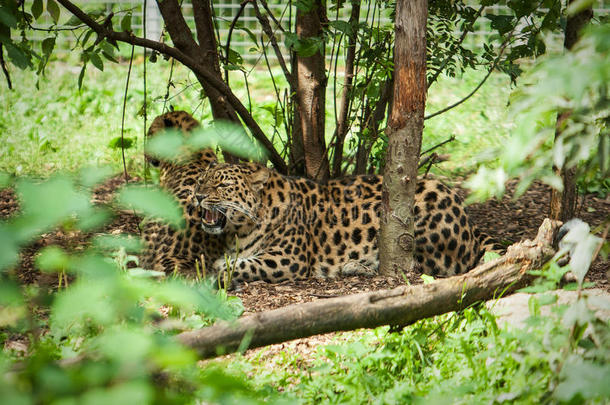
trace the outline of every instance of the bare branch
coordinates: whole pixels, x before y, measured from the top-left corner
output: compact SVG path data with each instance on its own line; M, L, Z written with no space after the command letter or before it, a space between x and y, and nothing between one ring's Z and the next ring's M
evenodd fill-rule
M266 16L262 15L256 1L254 1L253 4L254 8L257 18L261 24L263 31L268 37L278 61L278 62L291 89L292 93L296 87L293 76L288 69L282 53L278 45L277 40Z
M474 24L478 18L481 14L485 7L483 4L478 10L471 24L467 28L463 29L462 34L457 43L453 52L446 56L446 57L441 64L436 70L432 77L428 80L428 90L434 81L435 82L442 71L446 66L451 59L457 52L459 47L465 39L468 33L472 31Z
M483 85L497 66L502 56L514 33L514 28L509 36L502 45L499 53L491 67L489 69L486 75L478 85L466 96L460 100L434 113L428 115L424 117L424 121L431 118L444 113L456 107L466 101L478 91Z
M340 105L340 111L336 129L333 137L336 138L334 146L333 165L333 176L338 178L341 173L341 163L343 159L343 150L345 138L347 134L348 124L347 122L350 110L352 85L354 76L354 64L356 52L357 28L360 12L360 1L353 0L351 13L348 22L352 30L349 35L345 65L345 73L343 90Z
M9 72L8 71L4 57L3 49L3 45L4 44L0 43L0 64L1 66L6 79L8 88L12 91L12 84Z
M125 182L127 183L128 179L128 175L126 165L125 152L124 129L125 116L127 99L130 79L133 62L135 46L132 45L126 82L124 94L122 113L121 122L121 151Z
M241 16L246 6L251 0L243 0L240 5L240 7L237 13L231 23L227 37L225 49L225 63L229 62L230 45L231 41L232 33L238 20ZM227 68L225 68L225 82L229 85L229 72ZM195 0L200 1L202 0Z

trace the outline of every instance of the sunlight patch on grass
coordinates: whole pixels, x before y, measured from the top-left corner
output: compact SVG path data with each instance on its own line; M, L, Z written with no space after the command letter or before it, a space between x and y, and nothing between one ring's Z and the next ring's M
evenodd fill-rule
M77 81L80 68L63 62L55 62L49 66L46 78L41 79L39 91L34 86L37 78L34 72L15 70L11 73L16 87L12 92L4 86L0 87L0 97L3 101L0 119L0 171L14 174L46 177L55 171L74 171L83 166L109 165L117 172L122 170L121 152L108 146L109 142L120 135L122 107L127 69L126 65L106 64L104 73L91 67L87 69L83 89L79 91ZM435 151L450 154L452 158L436 169L444 174L470 172L476 168L479 155L488 149L500 146L508 136L511 126L506 115L506 106L510 90L508 79L499 74L493 74L485 85L469 100L455 109L425 122L423 150L455 135L456 140ZM248 72L248 85L252 102L251 110L255 119L272 140L278 150L283 150L286 139L283 123L273 112L275 104L275 90L266 70L256 69ZM140 173L143 165L142 149L144 130L143 118L138 114L143 104L142 59L134 61L125 117L125 137L134 138L134 147L125 151L129 171ZM178 64L174 68L169 98L165 106L192 112L204 125L212 118L208 103L200 100L201 89L193 74ZM469 72L460 78L442 78L429 90L427 114L454 102L470 92L484 76L484 72ZM169 74L169 63L149 64L147 85L148 111L148 126L156 115L162 113ZM328 86L326 128L327 142L331 141L335 124L333 99L340 98L342 78L338 77L335 94L330 81ZM248 92L241 71L230 75L232 90L248 108ZM280 90L285 87L285 80L280 69L273 69L273 75Z

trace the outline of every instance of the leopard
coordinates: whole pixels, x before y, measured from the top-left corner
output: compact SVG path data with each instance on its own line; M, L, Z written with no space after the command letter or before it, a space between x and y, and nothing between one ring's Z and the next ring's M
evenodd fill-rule
M199 180L192 203L200 212L201 226L207 234L225 237L225 253L213 263L213 268L220 278L232 280L230 288L260 280L270 283L301 280L313 277L328 278L355 275L374 275L378 273L379 261L379 233L382 210L382 175L360 175L331 180L324 185L305 178L285 176L258 163L229 164L225 163L213 163ZM480 262L485 252L496 248L495 241L478 230L465 211L463 201L459 194L436 178L417 179L414 207L414 255L417 271L436 277L446 277L466 273Z
M159 185L173 196L178 202L181 208L185 226L178 229L171 225L152 219L145 219L142 228L142 238L144 242L144 250L140 258L140 266L146 269L161 271L167 274L176 272L182 275L195 275L198 267L201 272L213 265L213 259L221 255L224 250L223 240L217 236L206 233L200 226L199 212L188 201L195 191L196 181L207 169L212 164L218 161L216 153L211 149L204 149L187 158L175 160L166 160L145 154L148 163L159 170ZM190 114L184 111L171 111L154 118L147 132L147 139L151 139L156 135L170 129L181 131L186 136L200 127L200 123Z

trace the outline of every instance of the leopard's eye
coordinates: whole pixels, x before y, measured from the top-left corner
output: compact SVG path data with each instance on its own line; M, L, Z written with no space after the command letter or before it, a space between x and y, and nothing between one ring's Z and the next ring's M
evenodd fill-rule
M223 188L224 188L232 186L234 184L231 182L225 182L218 184L218 186L216 187Z

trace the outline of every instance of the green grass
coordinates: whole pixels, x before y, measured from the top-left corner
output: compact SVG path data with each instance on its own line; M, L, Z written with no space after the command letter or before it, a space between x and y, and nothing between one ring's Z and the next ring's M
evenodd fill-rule
M12 91L0 85L0 97L3 106L0 118L0 171L17 175L46 176L57 171L73 171L84 166L110 165L116 173L122 170L121 153L108 146L110 140L121 135L121 120L127 65L106 64L104 73L89 65L86 73L83 87L79 92L78 83L79 66L62 62L50 63L46 77L40 79L39 90L35 86L38 77L33 72L14 69L11 74L16 88ZM506 78L498 74L492 76L479 92L464 104L425 123L423 150L455 135L457 140L436 151L451 154L451 160L442 164L440 169L452 172L470 171L476 166L476 157L489 148L499 146L508 135L511 125L506 116L506 105L510 89ZM136 138L135 147L125 151L128 169L137 173L143 164L142 151L144 123L139 113L143 104L142 57L135 61L132 72L125 116L125 137ZM274 90L265 70L250 71L248 79L254 117L280 150L285 139L283 126L274 137L274 116L267 110L275 101ZM200 101L200 87L193 76L185 68L175 65L168 106L193 112L195 117L205 123L211 119L208 103ZM427 112L433 112L452 103L471 91L482 77L483 72L470 72L460 78L443 78L430 89ZM170 65L164 62L147 65L148 123L163 110ZM231 73L231 85L236 95L247 105L248 95L241 73ZM327 142L331 138L335 125L331 80L327 100ZM280 87L285 84L277 68L274 73Z
M500 147L510 135L510 131L513 125L508 115L508 101L511 90L509 77L498 73L491 75L485 84L469 99L460 105L442 114L425 121L422 151L438 144L454 135L455 140L435 150L435 152L449 154L450 160L441 164L439 169L461 174L475 170L482 156L487 156L490 151ZM459 78L441 77L438 83L433 84L429 90L426 111L426 115L436 112L460 100L472 91L484 77L484 72L478 71L470 71Z
M560 314L567 313L569 307L557 305L552 316L532 315L521 328L499 323L494 315L484 306L468 309L459 314L452 313L420 321L398 333L390 333L388 327L338 334L333 344L319 346L313 356L304 357L287 349L270 355L265 349L248 359L238 356L216 362L238 376L245 372L260 387L270 385L308 404L328 403L391 404L414 403L436 404L521 403L605 403L605 373L610 373L610 368L601 365L608 357L607 348L597 352L591 346L591 337L584 337L575 344L569 327L562 323ZM576 373L584 371L601 373L586 381ZM582 354L585 346L589 351L591 363L576 371L587 356ZM605 337L610 329L602 323L598 332Z

